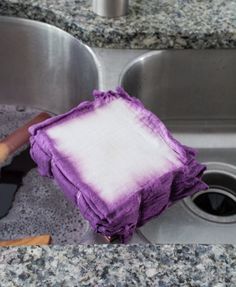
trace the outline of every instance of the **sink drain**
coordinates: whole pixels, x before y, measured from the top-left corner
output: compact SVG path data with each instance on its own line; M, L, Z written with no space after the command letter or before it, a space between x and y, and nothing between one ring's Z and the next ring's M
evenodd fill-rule
M187 206L192 212L201 217L207 220L219 223L231 223L236 222L236 168L232 166L224 164L214 163L209 163L207 171L203 176L203 180L209 187L209 189L205 191L201 191L186 199L184 201Z

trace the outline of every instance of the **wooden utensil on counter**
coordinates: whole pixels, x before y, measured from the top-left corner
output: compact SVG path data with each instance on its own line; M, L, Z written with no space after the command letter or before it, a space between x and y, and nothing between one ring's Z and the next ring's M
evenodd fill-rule
M28 128L33 125L41 122L51 117L50 116L47 112L42 112L24 125L12 133L2 140L0 142L0 167L4 162L5 160L19 148L28 142L30 135L28 131Z
M0 247L17 246L26 246L43 245L49 245L51 241L51 236L49 235L40 235L42 236L30 237L21 239L5 241L0 241Z
M12 205L14 198L15 194L22 182L23 177L33 168L35 167L35 162L30 158L29 148L20 153L20 154L14 157L9 165L3 167L0 171L0 219L7 215ZM9 135L0 142L0 167L4 164L5 160L19 148L28 142L30 135L28 131L28 128L33 125L41 122L51 117L50 115L44 112L38 115L21 127Z

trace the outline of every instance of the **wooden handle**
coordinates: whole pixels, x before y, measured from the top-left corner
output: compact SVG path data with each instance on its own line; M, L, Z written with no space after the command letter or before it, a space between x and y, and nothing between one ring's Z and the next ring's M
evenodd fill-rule
M4 139L0 142L0 164L4 162L7 158L7 157L13 153L19 148L28 142L30 135L28 131L29 127L33 125L41 122L51 117L48 113L42 112L24 125L9 135Z
M41 235L41 236L25 238L16 240L2 241L0 241L0 247L15 246L25 246L42 245L49 245L51 240L51 236L49 235Z

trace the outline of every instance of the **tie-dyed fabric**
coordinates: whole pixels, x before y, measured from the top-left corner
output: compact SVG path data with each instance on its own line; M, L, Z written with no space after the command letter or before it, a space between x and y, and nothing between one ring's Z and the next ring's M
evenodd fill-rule
M162 212L176 201L208 187L201 180L201 175L205 169L204 165L198 163L195 158L196 152L191 148L182 145L174 139L160 119L146 109L138 99L129 96L121 87L115 91L102 92L94 91L94 101L84 102L67 113L47 120L30 128L31 138L31 156L37 164L40 175L51 177L60 185L62 190L76 205L95 231L107 236L118 236L123 242L127 242L132 235L135 229Z

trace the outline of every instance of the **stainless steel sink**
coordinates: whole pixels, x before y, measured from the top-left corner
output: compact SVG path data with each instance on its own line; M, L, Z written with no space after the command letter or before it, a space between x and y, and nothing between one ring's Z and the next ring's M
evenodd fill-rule
M63 31L49 25L27 20L0 17L0 109L1 122L0 137L17 127L22 121L31 116L39 110L46 110L56 114L63 112L83 101L91 98L93 89L113 89L120 84L133 96L140 98L147 108L151 110L164 121L167 126L182 143L197 148L199 161L206 163L208 169L203 178L211 187L206 193L201 192L176 204L138 230L131 242L174 243L236 243L236 80L236 50L167 50L163 51L125 50L89 48ZM55 243L73 243L84 242L99 243L104 242L92 234L79 212L65 200L59 190L50 181L37 177L37 173L33 171L25 178L26 186L17 193L15 204L8 216L0 221L0 239L13 238L20 235L33 235L43 230L54 233ZM19 223L19 217L23 217L25 224L30 217L33 224L25 227ZM83 236L87 229L88 233Z
M33 21L11 18L0 17L0 128L0 139L31 118L42 110L56 114L66 111L72 107L78 105L81 101L91 99L92 91L99 86L98 70L95 56L91 49L61 30L49 25ZM88 223L83 218L80 213L64 196L60 189L54 184L52 180L40 177L37 171L33 169L26 176L16 195L12 208L6 217L0 219L0 240L7 240L43 234L52 234L53 243L60 244L75 244L79 242L88 230Z
M90 99L93 89L98 87L99 78L96 59L91 49L83 44L67 33L53 26L34 21L5 17L0 17L0 104L17 104L40 108L46 110L57 113L64 112L84 100Z
M160 117L177 138L183 143L198 149L198 159L206 164L208 169L204 177L210 188L207 192L201 192L175 205L157 218L152 220L140 229L142 233L150 242L169 243L236 243L236 83L235 79L236 71L236 50L184 50L180 51L156 51L145 54L136 59L126 67L121 76L121 85L133 96L140 98L147 108L151 110Z

